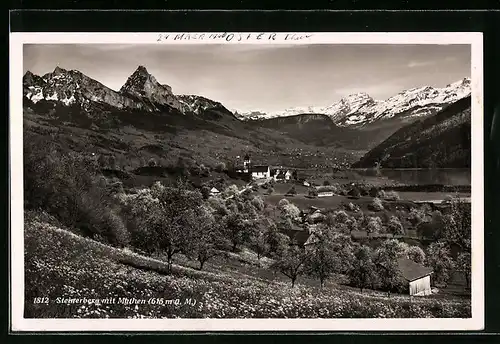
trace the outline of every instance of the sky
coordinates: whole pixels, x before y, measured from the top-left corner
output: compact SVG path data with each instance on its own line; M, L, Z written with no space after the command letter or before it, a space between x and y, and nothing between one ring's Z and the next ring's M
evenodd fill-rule
M170 85L175 94L196 94L220 102L229 109L241 112L254 111L273 112L293 107L310 106L327 106L350 94L364 92L376 99L384 100L406 89L423 86L444 87L448 84L471 76L471 45L392 45L388 44L312 45L166 45L76 44L31 44L24 45L23 62L24 72L29 71L41 75L53 71L56 66L66 69L75 69L117 91L140 64L161 83Z

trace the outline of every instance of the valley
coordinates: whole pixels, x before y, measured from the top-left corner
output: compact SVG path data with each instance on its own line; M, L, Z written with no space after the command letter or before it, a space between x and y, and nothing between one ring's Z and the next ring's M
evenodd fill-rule
M171 87L159 81L141 64L117 92L78 71L56 67L53 72L38 76L28 71L23 78L23 106L25 198L26 300L25 317L121 318L188 317L192 318L301 317L361 318L366 317L470 317L470 193L470 80L466 78L441 89L424 87L407 90L381 103L366 95L350 96L327 108L314 107L270 115L262 113L248 116L230 111L221 102L198 95L176 95ZM197 307L170 308L123 306L112 310L102 305L83 307L39 306L27 301L49 290L51 296L105 298L104 291L116 297L163 298L168 294L198 301ZM403 274L409 266L419 271L418 279L432 275L432 280L418 296L409 291L414 279Z

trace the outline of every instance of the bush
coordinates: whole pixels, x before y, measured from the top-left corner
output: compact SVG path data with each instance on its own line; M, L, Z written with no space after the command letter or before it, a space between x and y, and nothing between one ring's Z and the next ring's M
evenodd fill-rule
M221 162L217 163L215 167L215 171L220 172L220 173L226 170L227 168L225 163L224 162Z
M374 187L371 187L369 192L369 196L374 198L377 197L378 197L379 189L379 188L372 186Z
M284 199L282 199L278 202L277 206L280 210L284 208L285 206L290 204L290 202L288 200L283 198Z
M392 216L389 221L387 225L388 232L393 234L394 235L403 235L405 234L403 226L400 221L396 216Z
M386 191L384 190L380 190L377 195L377 197L388 200L399 200L400 198L398 192L391 190Z
M377 216L375 217L370 217L368 220L365 230L369 233L377 234L383 231L383 226L382 221L379 216L378 218Z
M345 210L353 212L358 212L362 209L359 206L351 202L347 203L343 203L342 205Z
M378 198L374 198L372 202L369 206L370 209L374 211L380 211L384 210L384 207L381 200Z
M409 259L419 264L424 264L425 262L425 253L420 247L416 246L410 246L407 251L408 259Z
M318 195L318 191L314 188L315 189L310 189L308 192L308 196L311 197L317 197Z
M451 195L447 195L442 199L446 202L450 202L453 201L454 197Z
M264 202L262 198L258 196L255 196L252 200L251 202L252 204L257 210L262 211L264 208Z
M107 241L114 245L123 247L127 245L130 241L130 234L127 229L124 223L122 218L117 214L115 210L108 209L104 211L104 213L99 225L100 229L103 234L107 239Z
M293 221L298 221L300 217L300 212L299 208L295 205L291 203L289 203L280 208L281 210L281 214L283 218L287 218Z
M157 166L157 163L155 159L154 158L150 158L148 162L148 166L151 167Z
M232 184L224 192L227 197L233 196L237 195L239 190L237 186L238 185Z
M361 195L361 193L359 189L355 186L348 192L348 195L354 198L359 198Z
M293 185L290 190L285 194L288 195L296 195L297 193L296 188L295 190L295 185Z

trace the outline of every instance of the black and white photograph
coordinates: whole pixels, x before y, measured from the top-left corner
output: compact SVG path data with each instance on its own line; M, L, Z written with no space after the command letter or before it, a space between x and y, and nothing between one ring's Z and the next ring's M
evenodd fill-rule
M228 328L344 329L429 329L450 326L456 330L481 327L482 297L482 93L481 36L453 34L435 35L414 33L365 35L324 33L176 33L152 35L150 40L116 39L105 35L26 34L11 51L11 85L15 86L11 98L11 134L18 144L12 144L13 205L11 237L13 242L13 302L20 324L42 320L42 329L83 327L82 318L107 330L105 320L169 320L163 330L224 328L221 319L239 321ZM177 327L175 321L193 320ZM445 323L418 322L441 319ZM369 321L388 320L386 325Z

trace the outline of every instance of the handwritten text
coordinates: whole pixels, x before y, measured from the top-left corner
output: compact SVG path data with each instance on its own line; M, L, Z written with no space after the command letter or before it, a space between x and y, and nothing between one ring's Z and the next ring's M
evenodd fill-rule
M222 33L177 33L159 34L156 42L177 41L211 41L230 42L253 41L298 41L307 39L312 37L314 34L300 33L231 33L226 32Z

